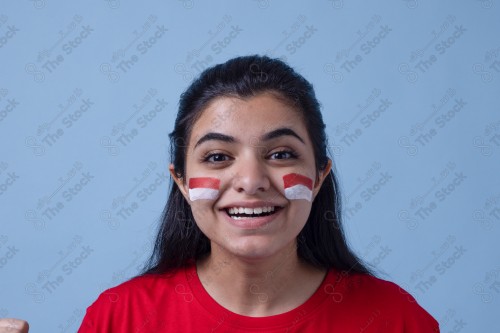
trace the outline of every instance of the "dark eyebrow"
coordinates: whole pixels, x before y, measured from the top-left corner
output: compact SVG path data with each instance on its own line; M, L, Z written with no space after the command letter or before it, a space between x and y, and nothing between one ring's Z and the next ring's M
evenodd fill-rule
M237 141L234 137L220 133L210 132L201 137L197 142L193 149L194 149L198 146L204 142L208 141L213 140L221 141L229 143L233 143Z
M263 141L267 141L283 136L292 136L296 138L300 141L305 144L304 140L294 131L291 129L286 127L282 127L274 130L265 134L261 139Z
M283 136L291 136L296 138L300 141L305 144L304 140L294 131L291 129L286 127L282 127L274 130L265 134L261 137L261 141L267 141ZM195 145L193 149L194 149L201 144L207 141L213 140L225 142L229 143L233 143L238 142L234 137L220 133L213 132L209 132L200 138Z

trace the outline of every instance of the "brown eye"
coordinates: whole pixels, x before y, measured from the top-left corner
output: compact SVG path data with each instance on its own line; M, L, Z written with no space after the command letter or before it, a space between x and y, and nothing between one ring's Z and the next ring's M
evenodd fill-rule
M290 159L295 158L298 156L292 151L279 151L271 154L270 157L272 159Z
M214 154L210 154L206 156L205 157L203 161L206 162L210 163L214 163L223 162L229 160L229 158L227 155L220 153L216 153Z

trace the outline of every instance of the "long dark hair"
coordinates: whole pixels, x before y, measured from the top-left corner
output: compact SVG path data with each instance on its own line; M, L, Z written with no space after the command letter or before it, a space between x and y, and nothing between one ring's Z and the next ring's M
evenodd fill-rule
M314 148L315 163L317 171L324 170L329 160L327 138L319 104L311 84L281 60L256 55L235 58L205 70L187 89L181 96L173 132L169 134L171 159L177 176L184 178L187 144L193 125L209 102L217 97L226 96L245 98L265 92L271 92L291 103L301 112ZM303 229L298 235L297 250L299 258L317 267L327 269L333 268L351 273L362 273L373 275L371 271L350 249L346 241L341 222L341 199L338 182L333 168L324 181L312 205L311 212ZM163 273L189 265L210 253L210 241L196 225L189 205L174 182L171 182L170 194L161 218L161 222L152 254L142 274L153 273Z

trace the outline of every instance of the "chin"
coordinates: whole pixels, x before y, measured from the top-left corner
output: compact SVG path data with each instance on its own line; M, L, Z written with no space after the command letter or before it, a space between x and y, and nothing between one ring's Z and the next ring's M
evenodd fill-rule
M231 244L226 244L222 247L233 255L245 260L249 260L253 261L258 260L263 260L272 257L289 248L289 243L282 243L277 241L276 237L264 236L258 235L260 236L246 236L240 237L245 239L234 240Z

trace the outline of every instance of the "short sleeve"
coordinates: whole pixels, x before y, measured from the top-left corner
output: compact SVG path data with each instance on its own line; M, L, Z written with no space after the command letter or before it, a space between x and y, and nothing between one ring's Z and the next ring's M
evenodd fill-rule
M113 314L115 311L115 306L118 302L118 297L116 293L108 290L101 294L93 304L88 307L79 329L77 333L107 333L112 332L113 324Z
M94 333L95 331L95 329L93 323L92 316L90 310L90 306L87 310L82 322L78 331L78 333Z
M402 305L404 320L404 333L436 333L440 332L439 325L435 318L430 315L424 308L420 306L414 297L406 291L399 286L399 291L402 295Z

